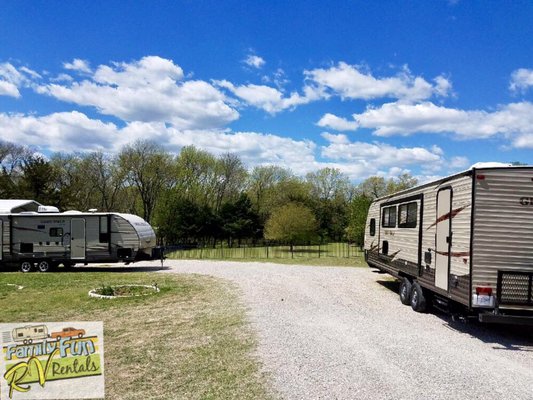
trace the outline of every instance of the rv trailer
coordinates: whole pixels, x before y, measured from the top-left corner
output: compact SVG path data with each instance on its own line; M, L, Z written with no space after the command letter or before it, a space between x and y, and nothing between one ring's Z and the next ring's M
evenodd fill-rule
M533 167L493 167L489 168L476 168L442 179L377 199L370 206L365 229L365 259L369 265L396 277L400 282L400 301L423 313L430 304L447 311L477 317L481 322L500 323L533 324Z
M0 200L0 265L16 265L24 272L28 272L35 268L43 273L60 264L71 266L77 263L83 264L109 262L123 262L128 263L142 260L159 259L162 255L161 249L156 247L156 238L153 228L145 221L136 215L107 212L84 212L74 211L60 212L56 207L44 206L32 200Z

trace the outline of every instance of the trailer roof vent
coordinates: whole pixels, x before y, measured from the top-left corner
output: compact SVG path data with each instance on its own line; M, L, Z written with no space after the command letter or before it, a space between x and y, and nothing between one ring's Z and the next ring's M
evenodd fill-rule
M96 208L92 208L87 211L89 212L94 213L98 210Z
M48 206L40 205L38 208L38 212L41 213L59 213L59 209L56 207L52 206Z

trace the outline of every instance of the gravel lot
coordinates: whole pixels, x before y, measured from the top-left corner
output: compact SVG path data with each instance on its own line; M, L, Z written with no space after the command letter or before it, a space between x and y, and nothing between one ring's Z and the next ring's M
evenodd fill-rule
M250 318L259 338L258 351L266 372L270 374L275 389L286 399L533 399L533 329L456 323L444 315L416 313L401 304L396 293L397 285L387 276L366 268L313 267L269 264L169 260L165 262L168 272L208 274L229 280L237 284L249 309Z

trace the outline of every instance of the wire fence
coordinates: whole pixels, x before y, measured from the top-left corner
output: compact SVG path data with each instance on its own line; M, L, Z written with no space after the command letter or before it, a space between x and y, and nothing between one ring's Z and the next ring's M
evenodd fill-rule
M337 242L335 243L327 243L312 245L293 245L276 243L256 245L245 245L229 247L223 243L213 247L183 245L165 246L165 253L168 258L177 259L262 259L317 258L333 257L336 258L358 258L362 256L363 252L361 247L348 243Z

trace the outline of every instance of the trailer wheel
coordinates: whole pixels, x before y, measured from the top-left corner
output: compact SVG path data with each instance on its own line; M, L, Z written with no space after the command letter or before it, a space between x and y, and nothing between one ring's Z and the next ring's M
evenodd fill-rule
M423 290L420 285L416 282L412 283L412 288L410 298L410 303L413 310L417 312L425 312L427 308L427 304L425 296Z
M412 285L410 281L405 277L401 280L399 288L399 295L401 303L405 305L409 305L410 303L410 298L412 290Z
M40 272L47 272L51 269L51 265L49 261L45 260L43 260L38 263L38 267L37 267Z
M23 261L20 266L20 268L21 272L26 273L30 272L31 271L33 267L33 263L32 263L28 261Z

